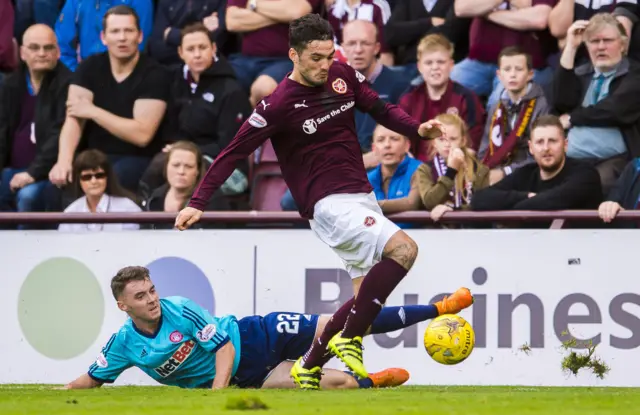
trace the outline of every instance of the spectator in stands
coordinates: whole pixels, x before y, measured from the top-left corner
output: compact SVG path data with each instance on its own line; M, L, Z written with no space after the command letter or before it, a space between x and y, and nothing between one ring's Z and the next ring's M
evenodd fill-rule
M480 160L491 169L490 180L492 185L522 165L534 162L528 150L528 144L531 124L540 116L551 111L541 87L533 81L533 70L531 56L524 52L518 46L512 46L504 49L498 59L498 77L501 83L503 90L498 101L489 108L485 130L478 155Z
M453 58L454 46L446 37L440 34L432 34L423 38L418 47L418 68L424 82L414 87L406 94L400 98L399 105L403 109L417 120L424 122L434 118L441 113L459 114L469 127L469 147L475 151L480 144L486 116L484 108L479 99L472 91L450 79L450 74L454 66ZM412 143L412 152L416 158L424 162L429 161L431 156L431 144L427 141L422 140Z
M253 107L258 104L262 98L272 93L278 84L293 67L292 63L288 56L288 22L307 14L319 12L323 6L321 0L228 0L228 7L226 11L226 26L228 31L234 33L242 33L241 53L230 55L230 61L241 84L250 94L250 100Z
M413 158L408 152L411 144L408 138L388 129L379 124L375 129L373 137L373 150L380 161L379 165L368 172L368 177L380 206L384 213L388 214L420 209L421 205L414 179L414 174L422 162ZM410 228L410 224L397 224L402 228Z
M549 13L558 0L514 0L510 1L494 0L455 0L455 14L460 17L473 18L469 34L469 57L457 64L451 75L452 79L471 89L480 96L493 95L489 99L489 106L497 101L499 90L493 93L499 86L499 81L496 75L499 52L508 46L519 46L532 57L535 83L543 86L551 82L553 73L547 61L550 55L557 50L556 42L547 29Z
M541 116L534 122L529 142L530 151L536 162L522 167L495 184L476 193L471 202L471 209L477 211L508 210L555 210L578 209L597 209L602 199L602 190L598 174L594 167L584 162L566 157L566 152L568 144L563 127L558 117L549 114Z
M640 209L640 158L635 158L627 164L622 174L618 179L605 201L599 205L598 211L600 218L606 223L611 223L620 211L629 210L636 210ZM618 227L632 227L637 228L639 224L632 222L621 222Z
M432 219L437 222L446 212L468 208L474 192L489 186L489 169L475 158L473 151L468 146L469 140L468 129L464 121L460 116L453 114L441 114L435 118L443 124L446 134L434 140L432 161L420 166L416 173L416 179L421 202L425 209L429 211Z
M167 154L164 174L166 178L165 184L155 190L143 204L145 210L149 211L177 213L187 205L196 186L205 172L205 163L201 152L197 145L188 141L179 141L173 145ZM216 211L229 210L229 206L219 190L211 199L206 211ZM172 229L172 224L153 225L153 229Z
M112 1L98 1L66 0L55 27L55 31L61 48L61 60L70 70L75 71L80 61L86 60L90 56L105 52L108 48L107 40L102 36L106 33L104 25L108 11L112 8ZM140 51L145 50L147 41L151 36L154 12L152 0L121 0L117 3L130 7L136 11L138 32L142 31L138 47ZM132 33L127 32L126 36Z
M226 0L199 0L194 2L190 0L159 0L153 26L153 31L149 44L150 55L162 64L171 65L181 65L182 61L178 53L178 48L181 43L181 30L191 24L198 22L202 23L206 29L211 40L216 41L224 36L225 30L225 20Z
M11 72L15 68L16 64L15 52L13 40L14 24L14 8L11 0L0 0L0 84L4 78L4 74Z
M15 3L16 8L15 13L15 35L16 39L22 39L24 32L31 26L35 24L43 24L48 26L54 28L65 0L16 0Z
M558 39L560 47L564 47L566 40L567 33L573 22L580 20L588 20L598 13L612 13L620 23L624 26L627 36L631 36L633 27L638 19L638 14L637 0L586 1L564 0L558 0L558 2L549 14L549 27L550 33ZM580 46L577 57L579 63L583 63L588 62L589 57L584 49Z
M630 158L640 156L640 109L635 105L640 95L640 65L624 56L628 39L623 25L610 14L597 14L588 21L576 21L570 28L554 82L555 110L561 114L560 120L565 128L569 130L569 157L587 161L596 166L606 195ZM578 47L584 41L587 47L591 62L580 66L575 66L575 58Z
M408 85L405 79L379 62L377 56L381 46L377 40L377 27L371 22L363 20L354 20L345 24L342 35L344 51L350 65L365 76L373 88L379 95L381 99L395 104ZM376 127L376 123L370 115L357 111L355 118L358 137L364 156L365 168L372 168L377 166L378 162L371 150L373 132Z
M229 144L244 121L252 111L247 95L238 82L232 68L224 57L217 56L215 43L210 40L208 28L201 22L186 26L182 31L181 40L178 52L184 64L174 69L172 73L170 100L167 116L170 131L166 136L191 141L198 145L205 157L212 161ZM142 183L150 192L164 183L163 173L166 165L166 156L172 145L168 143L154 158L144 175ZM235 174L243 177L247 183L248 163L244 163ZM247 187L238 189L238 193L245 191Z
M64 213L115 213L140 212L141 208L134 202L135 196L121 187L109 161L105 154L97 150L86 150L78 155L73 165L73 174L76 179L74 185L76 193L79 198L65 209ZM72 232L112 230L139 230L139 224L61 224L58 229L62 231Z
M20 52L22 62L17 71L6 78L0 92L0 210L26 212L44 210L43 189L48 185L48 173L56 159L60 129L65 118L66 109L65 104L71 73L59 60L60 53L53 30L46 25L36 24L25 31Z
M67 116L60 135L60 148L57 162L50 173L50 180L59 187L71 180L71 165L76 150L82 142L83 147L100 150L107 154L122 185L133 192L137 190L139 181L151 159L161 148L157 132L166 110L170 81L163 67L139 52L138 47L142 40L137 13L129 6L120 5L112 8L105 14L103 38L108 48L107 52L92 56L81 63L71 83L67 105Z
M395 51L396 59L395 66L404 66L406 71L418 75L416 65L418 44L426 35L439 33L447 37L455 46L454 61L457 62L467 57L468 49L470 19L456 18L454 11L454 0L403 0L398 3L397 7L394 7L390 18L386 24L384 31L385 39L389 47Z
M337 45L343 45L343 29L349 21L358 20L363 20L371 22L377 27L377 42L381 45L379 61L384 65L389 66L394 66L394 59L392 51L387 47L384 35L385 26L391 14L391 10L386 0L336 0L331 6L327 14L327 18L333 28L336 38Z

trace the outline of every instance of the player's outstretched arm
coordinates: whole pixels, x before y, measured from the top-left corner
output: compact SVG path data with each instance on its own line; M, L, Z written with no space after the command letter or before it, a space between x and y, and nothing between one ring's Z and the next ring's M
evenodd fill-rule
M101 387L103 384L95 380L85 373L73 381L66 385L65 385L63 389L88 389Z
M216 375L212 387L214 390L228 387L232 374L235 356L236 352L232 342L229 341L216 352Z

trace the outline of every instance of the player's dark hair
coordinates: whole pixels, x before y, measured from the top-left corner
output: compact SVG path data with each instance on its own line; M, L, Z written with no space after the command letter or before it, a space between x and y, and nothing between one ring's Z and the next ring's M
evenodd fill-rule
M546 114L538 117L532 124L531 131L535 130L536 128L545 127L556 127L560 131L564 137L564 128L560 120L557 116L550 114ZM531 133L530 139L532 135Z
M133 16L135 21L135 25L138 31L141 31L140 24L140 19L136 11L132 7L125 5L117 5L107 10L104 16L102 21L103 27L103 31L106 31L107 27L107 23L108 17L112 15L125 16Z
M289 25L289 46L294 49L300 54L304 51L308 44L314 41L334 40L334 32L329 22L321 17L317 14L308 14L292 21Z
M110 196L125 197L130 199L135 202L136 198L135 194L125 189L121 186L117 177L107 156L99 150L92 149L81 152L75 159L73 165L73 175L75 186L76 197L80 197L84 194L80 182L80 178L82 171L91 170L103 170L107 178L105 193Z
M181 31L181 44L184 39L184 37L190 34L197 33L203 33L213 42L211 38L210 33L206 26L201 22L196 22L186 25Z
M111 286L112 294L117 301L128 284L133 281L142 281L150 279L150 274L147 268L140 266L129 266L119 270L115 276L111 279Z
M527 69L532 70L533 69L532 56L528 53L518 46L508 46L501 50L500 54L499 54L497 62L499 67L500 66L502 58L505 57L524 56L526 61Z

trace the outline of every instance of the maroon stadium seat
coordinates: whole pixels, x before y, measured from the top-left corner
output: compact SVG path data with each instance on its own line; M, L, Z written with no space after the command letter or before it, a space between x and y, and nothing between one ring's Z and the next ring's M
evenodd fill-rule
M257 163L253 166L252 179L251 209L261 211L281 211L280 200L286 191L287 187L282 176L278 161L270 141L268 139L257 152Z

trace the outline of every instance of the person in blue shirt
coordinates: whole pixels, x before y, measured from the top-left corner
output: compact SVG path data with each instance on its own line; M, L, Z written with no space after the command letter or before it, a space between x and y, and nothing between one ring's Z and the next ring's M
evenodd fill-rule
M421 203L414 174L423 163L410 155L409 150L411 144L408 138L379 124L374 130L372 144L373 152L379 162L378 166L368 172L368 177L380 206L385 214L398 213L406 211L421 209ZM397 224L401 228L411 228L410 224Z
M119 309L127 313L130 317L118 331L113 334L87 372L65 386L64 389L82 389L99 387L105 383L112 383L124 370L135 366L161 384L186 388L208 388L219 389L232 385L242 388L295 388L289 372L295 360L304 354L331 317L289 312L246 317L239 320L234 316L215 317L193 301L183 297L159 298L146 267L132 266L121 269L111 281L111 288ZM468 289L463 288L433 305L418 305L399 307L385 307L371 327L371 334L394 331L443 314L456 313L472 304L473 299ZM327 389L385 387L401 385L409 379L409 373L402 369L387 369L359 380L349 373L325 368L320 386Z
M60 59L70 71L75 71L79 63L78 54L78 43L79 47L80 59L84 60L88 57L108 50L100 37L104 27L104 17L107 11L117 5L128 5L136 11L136 24L143 34L142 41L139 46L139 51L144 51L152 32L154 11L152 0L66 0L55 26L55 31L59 44L61 54Z

